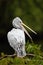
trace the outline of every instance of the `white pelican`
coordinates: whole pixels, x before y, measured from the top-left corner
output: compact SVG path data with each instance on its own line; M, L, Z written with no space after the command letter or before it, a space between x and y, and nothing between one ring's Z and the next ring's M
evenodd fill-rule
M23 27L24 26L31 30L33 33L38 34L30 28L27 26L22 21L19 17L17 17L13 19L12 24L14 28L12 30L8 32L7 37L8 38L8 41L10 45L15 51L18 57L23 57L26 56L26 52L25 52L25 33L30 37L30 39L32 40L31 36L29 34L26 29ZM25 33L24 32L25 32Z

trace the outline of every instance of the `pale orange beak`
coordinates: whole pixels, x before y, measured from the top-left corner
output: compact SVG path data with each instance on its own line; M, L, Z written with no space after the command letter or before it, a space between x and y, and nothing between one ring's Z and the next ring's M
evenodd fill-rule
M23 25L22 28L24 32L28 35L32 42L33 42L32 38L27 31L23 26L24 26L31 31L36 34L38 34L29 27L22 22L21 24Z
M38 34L29 27L22 22L23 27L24 26L31 31L36 34Z

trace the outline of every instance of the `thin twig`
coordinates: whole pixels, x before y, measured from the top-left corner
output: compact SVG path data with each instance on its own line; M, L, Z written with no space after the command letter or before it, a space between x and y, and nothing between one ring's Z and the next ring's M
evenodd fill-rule
M34 57L36 55L32 54L28 54L25 56L33 56Z
M0 60L7 57L15 57L17 55L15 54L11 55L4 55L4 56L0 58Z

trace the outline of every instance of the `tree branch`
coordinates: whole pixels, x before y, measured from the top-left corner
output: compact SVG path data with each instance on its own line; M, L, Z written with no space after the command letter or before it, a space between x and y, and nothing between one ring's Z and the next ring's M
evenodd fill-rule
M2 57L0 57L0 60L7 57L16 57L16 54L12 54L14 55L6 55ZM28 54L25 56L31 56L35 57L37 55L32 54ZM39 56L42 60L43 58L43 57Z

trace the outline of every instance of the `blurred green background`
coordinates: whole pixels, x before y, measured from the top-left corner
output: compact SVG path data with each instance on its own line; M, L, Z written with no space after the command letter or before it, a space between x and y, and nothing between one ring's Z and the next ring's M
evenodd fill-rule
M15 17L19 16L23 21L24 22L33 29L38 32L42 32L43 30L43 0L0 0L0 33L6 33L6 31L9 25L11 28L11 23L14 17Z
M33 30L37 32L37 35L34 35L33 33L30 32L29 30L30 33L34 41L34 38L36 43L41 43L42 42L42 45L43 45L43 0L0 0L0 40L1 42L0 42L0 52L2 52L4 50L5 52L8 51L9 49L7 50L6 49L10 47L6 45L9 45L7 40L7 32L10 31L14 27L12 26L12 21L15 17L20 17L26 25L28 25L30 28L32 28ZM43 48L42 48L43 49ZM10 49L11 50L11 49Z

